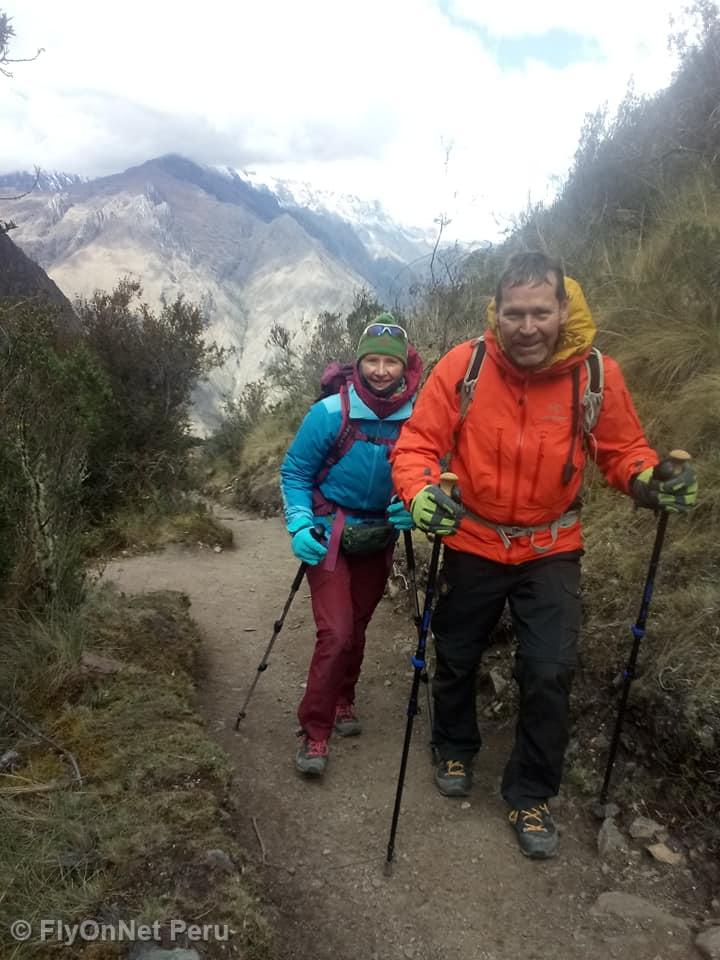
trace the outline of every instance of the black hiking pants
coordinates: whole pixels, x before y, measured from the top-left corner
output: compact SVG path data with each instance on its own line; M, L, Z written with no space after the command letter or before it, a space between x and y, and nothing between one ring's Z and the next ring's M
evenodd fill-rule
M436 648L436 670L432 684L434 704L433 745L442 760L470 761L482 745L477 721L475 687L477 666L490 641L490 635L508 601L517 643L514 674L519 686L519 708L514 746L504 772L501 795L512 808L530 808L557 794L560 785L565 750L569 739L569 695L577 655L576 650L581 618L579 551L540 558L518 565L505 565L446 547L438 580L438 603L431 622Z

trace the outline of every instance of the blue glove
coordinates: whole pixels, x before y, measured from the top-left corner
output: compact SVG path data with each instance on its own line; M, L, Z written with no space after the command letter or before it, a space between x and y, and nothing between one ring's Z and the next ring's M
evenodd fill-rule
M386 512L389 523L398 531L405 531L413 529L414 525L412 515L405 508L402 502L398 499L393 499L389 505Z
M293 535L291 542L291 547L296 557L302 561L312 566L316 565L324 558L327 553L327 546L314 537L314 527L307 527L300 530Z

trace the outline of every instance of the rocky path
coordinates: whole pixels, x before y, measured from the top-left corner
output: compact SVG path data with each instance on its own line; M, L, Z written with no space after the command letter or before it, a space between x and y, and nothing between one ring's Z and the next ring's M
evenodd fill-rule
M281 960L536 960L690 960L704 956L694 946L693 920L703 907L688 870L651 863L641 846L606 861L597 856L597 826L582 803L566 795L554 804L561 831L561 854L551 862L530 862L521 855L508 825L497 789L511 734L509 727L487 728L472 797L466 802L440 797L432 783L425 714L416 719L392 878L383 873L411 679L409 655L414 648L414 628L405 614L385 598L371 626L357 706L365 728L361 737L332 741L330 765L323 782L304 781L294 770L295 713L312 647L313 633L307 588L302 585L238 734L233 729L235 715L263 653L297 567L280 520L249 519L222 509L220 516L234 531L236 549L217 554L208 549L172 548L162 553L113 561L104 574L126 592L175 588L186 592L206 641L207 671L200 702L211 733L231 755L237 765L237 788L244 814L239 825L247 851L257 859L265 895L273 904Z

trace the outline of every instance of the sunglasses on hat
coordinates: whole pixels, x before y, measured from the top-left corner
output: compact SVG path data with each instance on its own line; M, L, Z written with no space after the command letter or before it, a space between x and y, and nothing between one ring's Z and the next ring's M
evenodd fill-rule
M397 324L372 323L366 327L361 336L378 336L387 335L407 341L408 337L404 328Z

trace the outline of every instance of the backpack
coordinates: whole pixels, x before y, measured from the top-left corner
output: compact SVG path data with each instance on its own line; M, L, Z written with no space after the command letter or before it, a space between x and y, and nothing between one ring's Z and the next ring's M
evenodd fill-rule
M320 393L316 402L337 393L340 397L341 407L341 423L330 451L327 455L324 463L315 478L316 487L325 480L331 468L346 455L356 441L362 440L392 448L395 442L394 438L369 436L360 429L357 422L350 418L349 384L351 384L354 364L343 364L334 360L325 368L320 381Z
M564 485L568 484L576 469L573 463L575 443L580 427L580 413L582 409L583 419L582 427L584 442L589 447L592 443L592 431L596 425L602 406L604 387L604 369L602 353L593 346L584 362L587 375L585 392L581 403L579 395L580 368L576 365L572 370L573 398L573 411L572 438L569 456L563 470L562 480ZM474 341L472 354L464 377L458 386L460 397L460 417L455 433L455 446L461 428L474 398L475 390L486 351L484 337L481 336Z

